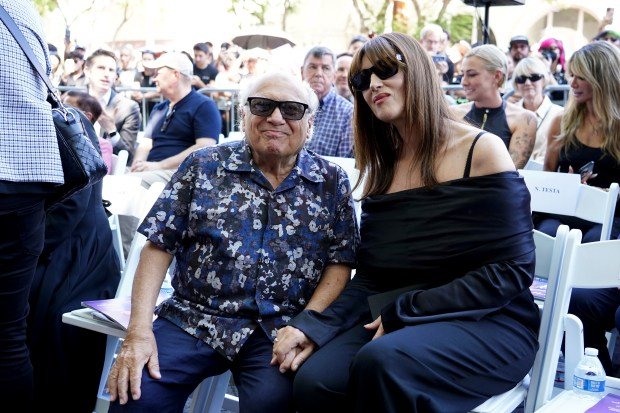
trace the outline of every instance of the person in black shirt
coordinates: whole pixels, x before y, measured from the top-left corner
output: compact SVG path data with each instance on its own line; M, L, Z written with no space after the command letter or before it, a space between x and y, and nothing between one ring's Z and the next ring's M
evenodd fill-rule
M202 42L195 44L193 49L194 53L194 61L192 82L192 86L197 89L200 89L206 87L214 81L218 73L218 71L213 62L213 54L211 49L207 43Z

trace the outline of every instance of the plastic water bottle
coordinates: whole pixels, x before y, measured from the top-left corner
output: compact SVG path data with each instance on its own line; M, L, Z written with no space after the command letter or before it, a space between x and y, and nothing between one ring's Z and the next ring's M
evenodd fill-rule
M605 382L606 374L602 365L598 357L598 350L593 348L586 348L584 356L575 369L573 380L573 389L575 393L581 397L599 399L603 397L605 389Z

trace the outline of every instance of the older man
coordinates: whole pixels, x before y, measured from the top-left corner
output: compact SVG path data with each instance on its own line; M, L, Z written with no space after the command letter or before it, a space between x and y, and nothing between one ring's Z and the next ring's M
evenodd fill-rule
M351 64L353 57L350 53L342 53L337 57L336 66L336 87L338 94L353 103L353 96L349 87L348 82L348 75Z
M232 370L239 392L241 412L293 412L291 374L281 374L276 366L271 366L272 346L278 329L304 309L322 310L340 293L349 278L358 241L357 228L348 180L343 170L308 151L304 147L318 102L312 90L290 75L278 73L263 76L249 83L240 96L245 140L196 151L184 161L139 229L148 239L135 277L132 295L132 313L127 335L108 382L112 403L111 412L180 411L187 397L204 378ZM166 269L175 257L174 295L157 308L158 318L153 322L153 310Z
M192 63L184 53L170 52L153 61L143 61L144 67L158 70L154 80L158 90L166 100L154 107L145 131L145 139L140 143L131 167L131 172L139 172L146 186L158 181L168 182L175 170L190 153L202 147L216 145L221 127L221 118L215 102L210 98L192 90Z
M335 69L336 57L330 49L318 46L313 48L306 54L302 68L302 79L309 83L319 99L320 106L315 118L313 137L308 143L308 148L317 153L324 156L353 157L353 143L352 126L353 104L338 94L333 86L336 74Z

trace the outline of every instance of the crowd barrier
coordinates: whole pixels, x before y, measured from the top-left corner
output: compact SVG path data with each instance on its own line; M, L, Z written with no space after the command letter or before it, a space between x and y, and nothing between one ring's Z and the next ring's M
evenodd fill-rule
M230 132L239 130L237 122L237 108L239 88L228 88L206 87L198 90L198 92L209 96L217 103L219 109L223 114L223 121L226 122L226 131ZM567 101L570 89L569 85L552 85L546 87L545 92L548 93L559 91L564 92L561 100L553 100L554 103L564 106L565 102ZM153 99L147 99L143 98L139 101L141 109L142 119L142 130L145 129L148 118L148 102L159 102L163 99L160 97ZM141 92L143 96L147 92L156 92L156 87L123 87L116 87L116 92ZM462 90L462 85L447 85L442 87L445 92L452 93ZM86 91L86 87L64 86L58 86L59 91L63 92L71 90Z

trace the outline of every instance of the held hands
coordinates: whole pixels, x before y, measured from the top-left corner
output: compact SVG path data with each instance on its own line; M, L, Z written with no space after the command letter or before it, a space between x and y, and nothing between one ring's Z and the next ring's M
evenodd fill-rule
M130 390L132 399L136 400L140 398L141 394L140 386L143 367L146 363L151 378L160 379L161 375L159 369L158 355L156 343L154 336L150 329L144 332L134 332L130 330L127 335L120 352L115 362L110 371L108 378L107 385L110 396L110 401L114 401L118 399L121 405L127 404L128 398L128 389Z
M316 350L316 344L309 339L302 331L290 326L286 326L278 331L277 337L274 342L273 352L273 356L270 364L275 366L279 364L279 372L284 373L288 370L295 372L308 358Z
M364 325L364 327L368 330L377 330L375 334L372 339L373 340L374 340L380 337L385 334L384 328L383 328L381 320L381 316L380 316L372 322L368 324Z

